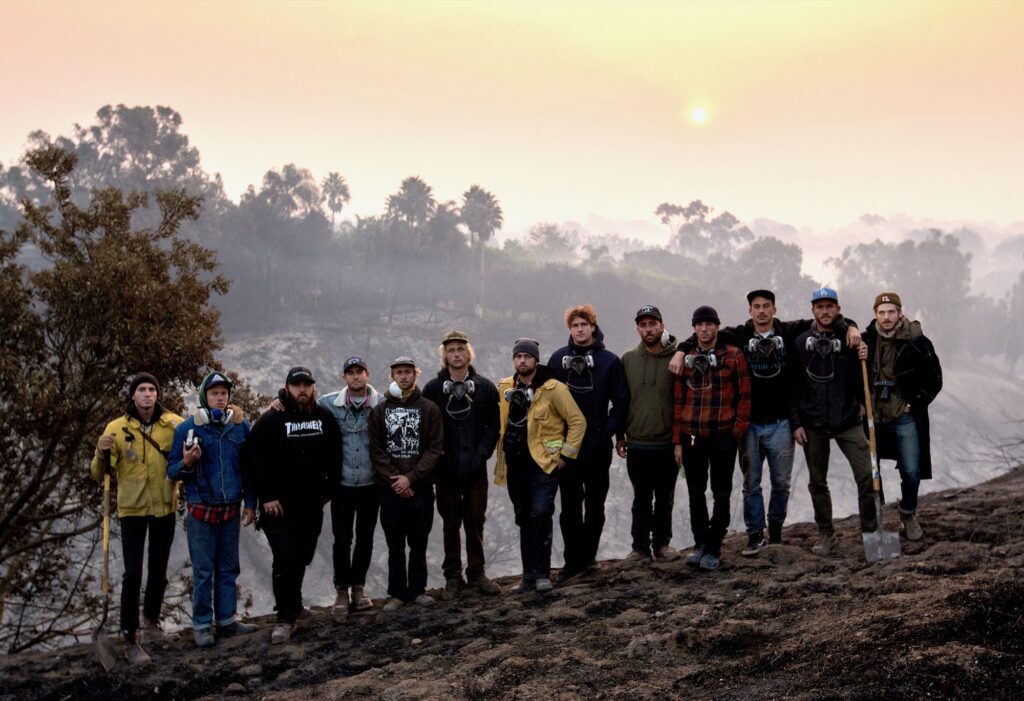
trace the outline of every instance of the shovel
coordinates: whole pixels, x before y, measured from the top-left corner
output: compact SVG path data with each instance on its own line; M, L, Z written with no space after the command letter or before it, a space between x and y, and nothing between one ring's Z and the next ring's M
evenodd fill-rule
M873 404L869 386L868 374L866 361L862 359L861 364L864 387L872 472L872 482L874 494L877 527L875 531L862 533L862 537L867 561L873 563L882 560L899 558L901 554L900 538L898 532L883 531L883 518L880 495L881 484L877 454L873 413Z
M118 663L111 641L103 629L107 621L110 599L109 566L110 492L111 458L110 450L104 450L103 455L104 483L102 537L103 564L102 569L102 600L103 608L102 617L97 628L93 631L92 638L95 650L105 670L109 671Z

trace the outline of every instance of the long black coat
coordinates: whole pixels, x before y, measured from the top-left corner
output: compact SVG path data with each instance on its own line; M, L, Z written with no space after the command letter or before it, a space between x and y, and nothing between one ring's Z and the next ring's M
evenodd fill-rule
M496 387L492 381L476 372L471 365L468 378L474 382L475 387L471 402L444 394L443 383L451 378L447 369L443 369L423 388L423 396L436 404L441 411L444 429L444 450L437 478L445 483L466 486L487 478L487 462L495 450L500 431L499 418L499 397Z
M942 387L942 372L939 359L930 340L920 332L920 325L912 321L910 338L896 338L895 380L901 396L909 403L917 428L920 447L920 479L932 479L932 470L928 405L937 397ZM868 346L869 358L873 358L878 341L877 324L873 320L861 337ZM896 459L895 454L880 447L879 458ZM873 382L873 372L869 361L869 379Z

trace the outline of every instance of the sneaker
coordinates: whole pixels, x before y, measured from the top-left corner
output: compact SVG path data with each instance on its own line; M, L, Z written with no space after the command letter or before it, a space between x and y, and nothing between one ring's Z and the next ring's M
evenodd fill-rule
M424 593L416 597L413 602L417 605L422 606L427 606L431 605L435 603L435 599L431 596Z
M258 626L251 624L245 623L235 620L230 624L217 627L217 633L219 637L229 637L237 635L249 634L258 630Z
M211 647L215 645L215 640L211 628L207 627L208 628L195 629L193 632L194 640L196 647L203 648Z
M628 562L644 562L650 560L650 555L640 551L636 550L632 550L629 554L625 559Z
M910 541L919 541L923 536L923 531L914 513L906 514L901 512L900 517L904 526L906 538Z
M444 591L442 596L444 600L449 601L453 600L458 597L459 594L465 586L465 583L461 577L456 578L451 578L447 579Z
M763 536L763 531L758 531L748 535L748 541L746 547L741 551L741 555L748 557L756 556L767 544Z
M363 611L373 607L373 603L365 594L363 585L357 585L352 587L351 594L351 606L356 611Z
M705 553L705 545L695 545L690 554L686 557L685 562L688 566L699 567L702 559Z
M348 587L338 587L336 590L336 598L333 607L335 609L348 610L351 603Z
M827 534L822 534L817 542L812 548L812 552L817 555L823 557L831 554L838 548L838 541L834 533L829 533Z
M296 628L295 623L280 623L272 630L271 639L271 644L282 644L289 641Z
M699 568L706 571L712 571L717 570L720 566L720 557L706 552L702 557L699 563Z
M593 560L585 566L583 570L584 573L590 573L598 571L601 569L601 565L595 560Z
M536 581L532 579L523 578L515 585L510 589L510 593L515 594L519 594L534 591L536 586Z
M401 599L395 598L391 598L383 607L383 611L393 611L402 608L405 604Z
M655 549L654 554L655 559L661 562L670 562L679 559L680 555L679 551L666 544Z
M498 595L502 593L501 587L484 575L470 579L467 585L475 589L480 593L486 595Z
M535 589L536 591L541 593L550 591L554 588L550 578L541 577L536 580Z
M782 533L783 523L769 522L768 525L768 543L773 545L782 543Z

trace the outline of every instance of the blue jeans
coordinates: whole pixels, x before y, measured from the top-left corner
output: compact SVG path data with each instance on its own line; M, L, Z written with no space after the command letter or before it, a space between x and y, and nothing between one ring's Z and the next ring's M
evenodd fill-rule
M901 499L899 505L900 513L911 514L916 512L920 482L920 458L921 452L916 422L911 414L906 414L893 421L876 423L876 435L880 454L896 455L897 468L901 476Z
M210 628L216 617L217 626L226 626L234 622L237 606L237 593L236 582L240 570L239 552L240 515L219 524L206 523L186 516L186 528L189 551L193 573L193 629Z
M768 514L768 521L782 525L786 519L794 454L794 441L789 422L784 419L770 424L751 423L742 440L741 467L744 477L744 519L748 535L762 532L765 528L765 512L761 486L764 462L767 457L771 487Z

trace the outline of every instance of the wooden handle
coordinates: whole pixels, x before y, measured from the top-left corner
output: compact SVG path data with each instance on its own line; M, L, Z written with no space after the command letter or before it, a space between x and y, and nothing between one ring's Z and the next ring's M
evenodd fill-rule
M870 390L869 380L866 359L861 359L861 364L865 401L865 407L868 421L869 445L871 458L873 490L877 493L881 489L876 447L875 429L874 422L872 397Z

